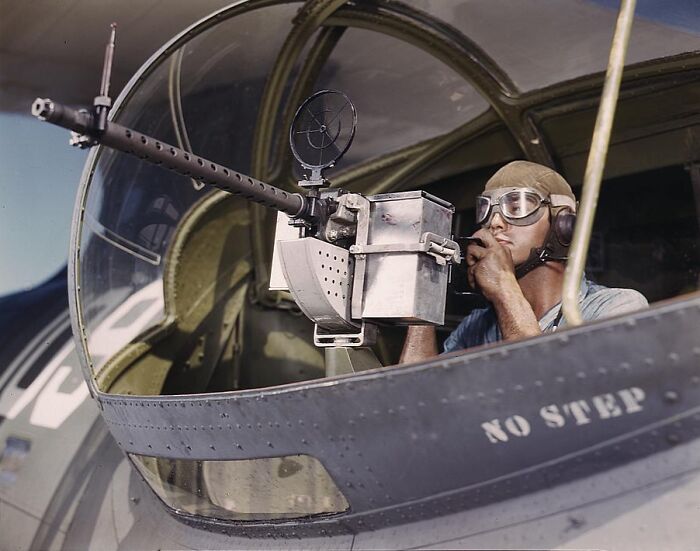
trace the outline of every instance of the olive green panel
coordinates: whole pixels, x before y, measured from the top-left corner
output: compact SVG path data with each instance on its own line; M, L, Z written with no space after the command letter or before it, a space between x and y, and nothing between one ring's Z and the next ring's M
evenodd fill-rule
M664 123L672 123L677 126L685 124L689 117L697 116L700 111L700 88L695 81L674 85L672 81L662 87L621 90L620 97L615 116L615 131L612 138L620 139L620 133L626 134L642 129L646 135L648 128ZM539 111L537 116L542 120L541 124L554 145L559 155L568 155L586 149L592 133L592 127L598 108L598 95L576 102L577 109L568 108L567 112L558 115L556 107Z
M686 163L698 159L700 152L696 136L700 128L700 89L695 81L678 84L622 91L617 108L605 173L606 178L623 175L660 167ZM578 110L558 114L556 109L539 111L540 125L552 145L561 167L573 185L578 185L582 181L597 110L597 96L580 101Z
M519 147L505 127L500 122L493 111L487 112L454 131L348 169L333 178L332 185L357 192L370 194L409 189L415 189L478 169L522 157ZM405 172L401 178L396 178L396 174L407 166L411 164L411 171Z
M242 336L240 388L259 388L325 377L323 352L313 345L313 323L297 309L289 309L281 310L268 307L260 303L249 305L242 320Z
M218 369L230 372L229 381L234 381L234 357L232 353L238 333L237 321L244 306L250 271L250 243L248 210L245 201L220 193L213 193L199 201L183 219L174 236L164 267L166 322L133 341L113 357L102 371L98 384L102 391L120 394L157 394L163 392L198 392L207 387Z
M325 349L326 372L327 376L333 376L354 373L377 368L382 366L374 353L370 348L362 347L329 347Z
M608 160L604 173L604 178L608 179L670 166L688 164L692 161L700 158L700 117L694 126L615 143L608 148ZM588 156L588 151L560 159L563 172L570 180L574 187L578 187L582 181Z
M499 125L489 129L472 140L466 140L455 149L447 153L438 163L419 175L415 185L422 187L453 204L457 211L473 207L476 195L481 192L486 181L495 171L494 167L522 157L517 144L505 127Z

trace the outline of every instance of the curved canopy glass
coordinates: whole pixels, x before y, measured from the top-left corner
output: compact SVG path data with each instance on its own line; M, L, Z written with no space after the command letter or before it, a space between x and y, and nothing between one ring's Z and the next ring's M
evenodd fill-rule
M620 2L608 0L503 2L488 0L472 0L468 2L457 0L410 0L407 4L431 14L439 20L447 22L476 43L505 71L521 91L526 92L605 70ZM639 2L626 60L626 65L700 49L700 12L695 0L680 0L671 4L659 2Z
M176 251L188 239L189 225L197 224L210 187L116 151L100 149L83 187L85 211L77 228L77 304L85 338L86 354L98 379L103 365L132 340L144 341L144 335L155 326L166 332L174 318L186 312L175 312L174 302L185 293L179 286L185 278L199 290L188 289L192 310L217 283L176 270L184 264ZM261 117L260 104L268 91L265 86L291 30L299 3L243 3L196 27L165 49L127 87L115 109L114 121L232 168L255 176L253 146ZM348 28L315 73L310 72L304 85L311 90L334 88L343 90L357 106L359 122L355 141L339 168L349 168L451 132L488 110L488 102L456 71L415 45L375 31ZM240 230L232 239L239 240L235 261L247 265L240 282L252 277L250 261L255 256L249 232L250 216L246 202L232 199L229 223ZM282 86L283 102L291 95L292 82L304 68L304 60L318 34L317 30L291 69L289 81ZM279 116L275 124L273 141L288 136ZM284 183L294 176L288 172L280 177ZM209 233L212 243L223 238Z

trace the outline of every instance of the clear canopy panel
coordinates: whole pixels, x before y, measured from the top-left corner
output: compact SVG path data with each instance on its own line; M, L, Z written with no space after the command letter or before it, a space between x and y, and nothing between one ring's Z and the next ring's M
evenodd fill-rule
M166 258L173 234L189 209L211 191L209 187L131 156L102 149L87 189L78 257L80 282L79 299L89 354L96 371L111 356L136 336L164 319L163 277ZM168 143L192 150L202 156L244 172L249 171L255 121L266 78L289 30L298 5L284 4L247 12L226 20L197 34L174 52L157 60L155 67L133 86L117 113L115 121Z
M488 103L469 82L445 64L413 45L377 32L351 28L346 31L327 62L318 81L318 87L341 90L351 98L358 112L358 127L353 144L338 166L344 167L371 159L446 133L471 120L488 108Z
M429 13L437 19L450 24L475 43L491 57L522 91L530 91L593 73L605 71L620 2L609 0L530 0L526 2L514 2L507 0L405 0L410 6ZM672 2L638 2L626 63L631 64L700 49L700 4L695 0L679 0Z
M85 210L79 229L78 269L79 284L78 301L92 367L98 375L107 360L139 335L165 321L164 277L173 240L190 210L212 191L210 187L123 153L102 149L86 185ZM260 108L267 81L293 25L300 3L282 3L254 9L243 3L241 13L228 18L214 19L189 34L143 70L139 79L132 82L116 112L116 122L246 174L253 171L254 141L261 115ZM346 93L358 111L358 129L352 146L339 165L346 167L360 164L454 130L488 109L488 103L462 76L418 47L378 32L348 28L333 49L314 82L308 83L313 91L331 87ZM314 33L291 71L291 78L282 85L282 104L289 96L291 85L318 33ZM279 104L273 140L283 135L286 148L289 129L280 127Z

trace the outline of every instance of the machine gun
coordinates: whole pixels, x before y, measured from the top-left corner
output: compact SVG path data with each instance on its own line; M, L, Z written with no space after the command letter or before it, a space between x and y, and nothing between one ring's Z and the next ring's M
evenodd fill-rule
M92 109L76 110L47 99L36 98L31 113L38 118L72 131L71 144L83 148L99 144L132 155L232 194L277 210L278 215L270 283L270 290L289 290L300 308L315 324L314 344L326 348L326 370L329 375L380 366L368 347L376 341L377 324L440 324L444 322L445 303L450 264L460 261L460 248L450 237L454 206L421 190L368 196L329 188L322 170L333 167L350 146L355 133L357 116L354 106L343 93L327 90L315 93L299 107L290 130L290 142L293 153L310 176L298 183L307 193L291 193L109 120L109 83L115 40L114 24L106 51L101 87Z

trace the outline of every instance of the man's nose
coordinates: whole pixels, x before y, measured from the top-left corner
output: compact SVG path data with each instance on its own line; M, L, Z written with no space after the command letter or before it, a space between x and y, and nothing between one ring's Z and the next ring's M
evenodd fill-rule
M490 222L489 227L492 231L499 230L505 230L507 227L507 223L502 216L500 212L496 211L493 215Z

